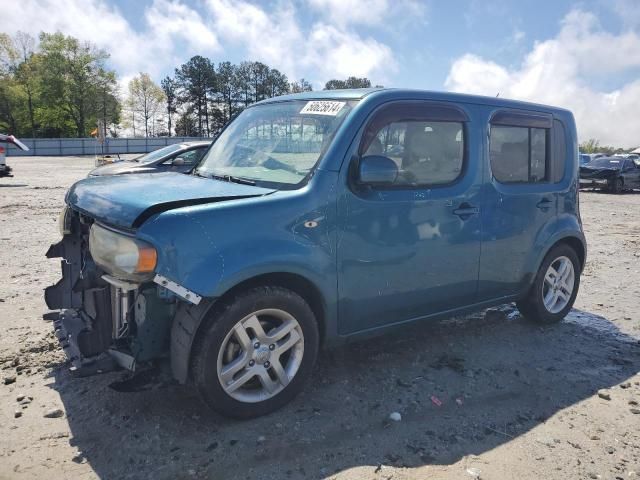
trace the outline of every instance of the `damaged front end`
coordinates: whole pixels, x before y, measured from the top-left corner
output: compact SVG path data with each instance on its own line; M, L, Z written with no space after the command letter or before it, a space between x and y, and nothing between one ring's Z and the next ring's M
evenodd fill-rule
M177 298L171 291L153 282L153 275L142 277L133 275L126 279L116 277L113 270L100 265L100 258L93 259L89 246L90 242L100 243L90 238L96 230L106 230L91 218L68 208L62 213L60 225L63 237L60 242L51 246L45 255L49 258L61 258L62 277L56 284L45 289L45 302L53 312L45 314L44 318L53 321L55 333L70 361L72 372L82 376L113 370L119 367L134 371L138 363L160 358L168 354L171 323L177 307ZM114 231L111 236L125 236ZM129 251L119 255L126 259Z

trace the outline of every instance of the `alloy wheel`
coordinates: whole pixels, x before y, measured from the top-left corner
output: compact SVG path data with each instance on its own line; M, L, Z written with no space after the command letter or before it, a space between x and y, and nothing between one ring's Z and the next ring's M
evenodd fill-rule
M550 313L555 314L563 310L570 302L574 287L575 281L575 272L573 264L569 258L565 256L561 256L554 260L549 266L545 275L542 291L543 304Z
M249 403L261 402L277 395L291 382L300 367L304 353L304 338L301 326L293 316L281 309L263 309L250 314L235 324L222 342L217 358L217 369L218 379L226 394L239 401Z

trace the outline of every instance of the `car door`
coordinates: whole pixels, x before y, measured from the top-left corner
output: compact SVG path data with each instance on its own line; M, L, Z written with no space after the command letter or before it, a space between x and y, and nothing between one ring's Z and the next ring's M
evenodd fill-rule
M494 113L490 121L487 180L482 215L482 251L480 263L479 300L483 301L495 299L519 293L528 273L526 269L527 261L544 238L547 225L555 218L557 210L557 181L563 174L564 163L559 162L554 168L551 161L553 117L543 113L502 110Z
M371 329L426 316L474 303L476 294L480 248L480 183L482 175L478 155L483 140L473 129L465 111L458 107L422 102L394 102L380 107L366 123L350 166L350 183L338 204L339 222L338 251L339 331L344 334ZM370 155L382 155L394 161L400 171L396 181L386 185L367 185L358 181L357 165L361 158Z

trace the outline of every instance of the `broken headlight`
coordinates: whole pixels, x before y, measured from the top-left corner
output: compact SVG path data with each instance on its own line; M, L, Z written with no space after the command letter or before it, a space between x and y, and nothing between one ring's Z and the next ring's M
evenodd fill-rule
M153 246L145 242L127 235L116 232L94 223L90 229L89 248L91 255L96 264L119 279L135 281L142 281L150 279L156 266L157 260L157 252Z

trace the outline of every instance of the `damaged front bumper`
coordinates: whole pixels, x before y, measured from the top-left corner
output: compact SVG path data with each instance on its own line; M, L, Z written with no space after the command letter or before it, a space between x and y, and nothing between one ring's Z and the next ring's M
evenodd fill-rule
M597 186L602 186L610 184L610 180L605 178L606 179L589 179L581 178L579 181L581 187L592 186L596 187Z
M78 215L74 214L69 234L65 234L60 242L51 246L45 255L49 258L61 258L62 277L56 284L45 289L45 300L47 307L53 311L44 315L45 319L53 321L54 331L71 364L71 370L80 377L122 368L134 371L137 363L161 357L168 352L170 328L176 305L176 298L167 290L152 283L142 284L133 283L114 278L98 268L93 261L88 250L88 222L83 223Z

